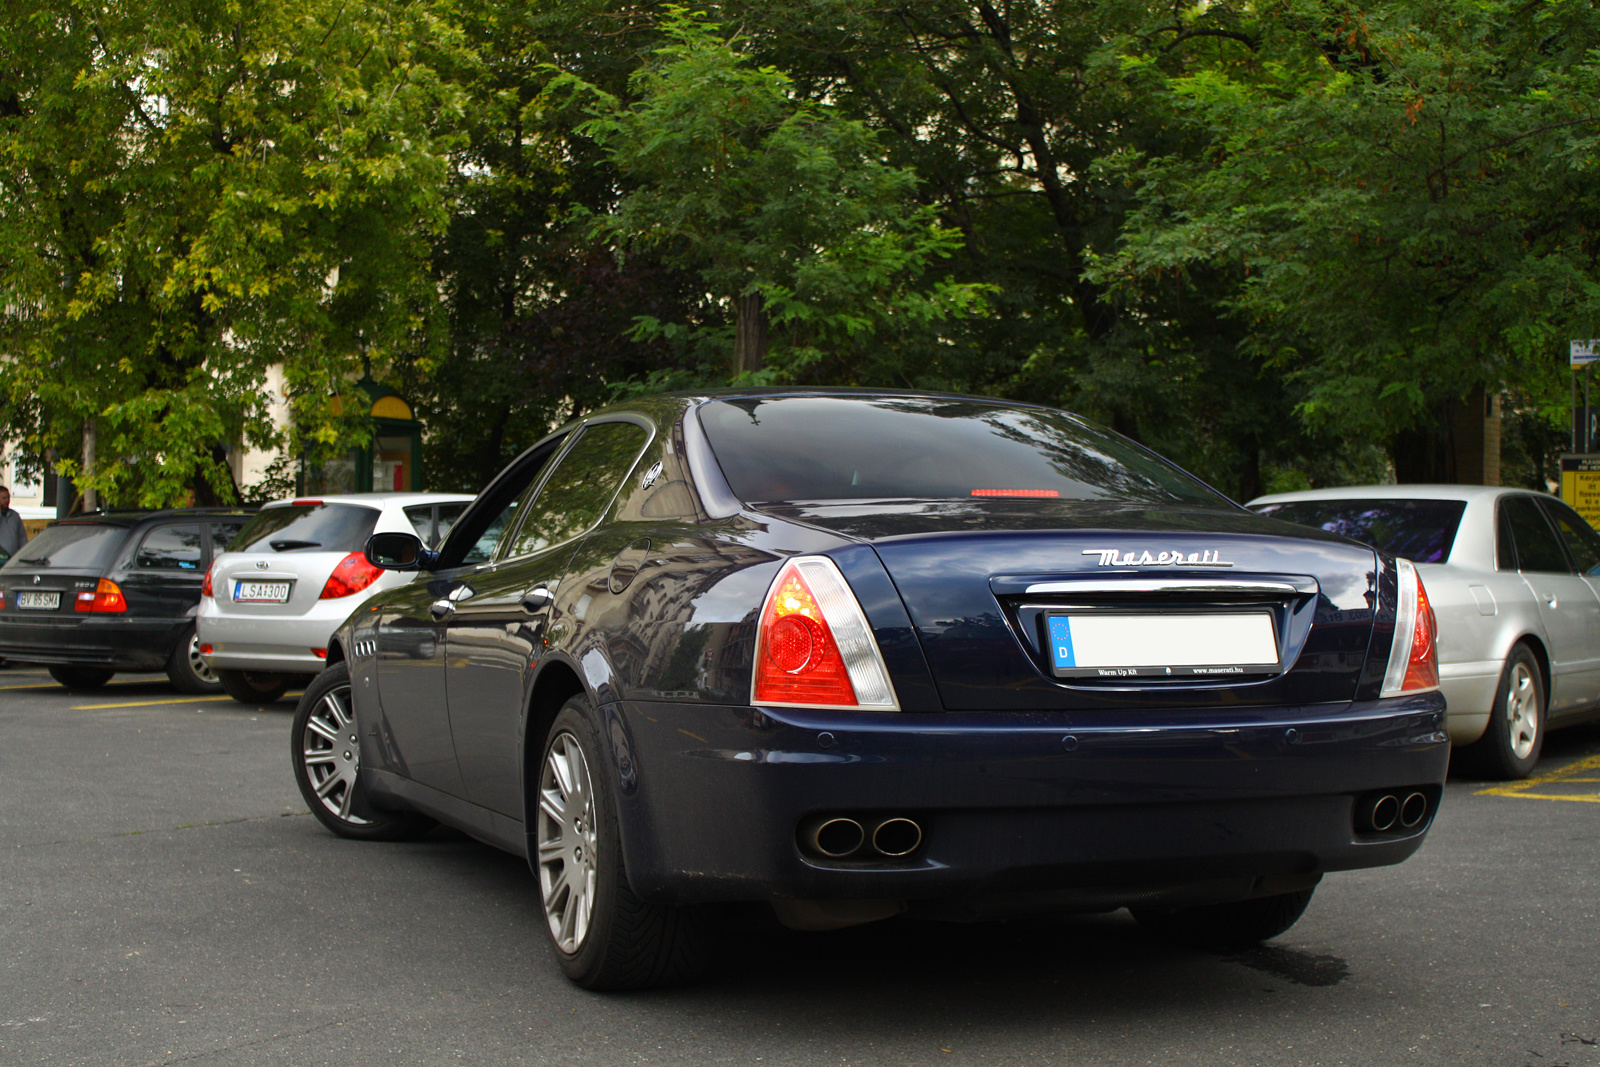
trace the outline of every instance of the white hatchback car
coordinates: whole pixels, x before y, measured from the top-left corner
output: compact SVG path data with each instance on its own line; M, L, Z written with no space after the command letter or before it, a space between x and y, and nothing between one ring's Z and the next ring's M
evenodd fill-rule
M1342 534L1415 562L1437 619L1439 680L1448 703L1447 720L1452 743L1478 770L1495 777L1525 778L1537 763L1547 729L1600 718L1600 535L1573 509L1554 497L1521 489L1482 486L1404 484L1301 491L1260 497L1246 505L1257 513Z
M408 581L410 574L375 569L362 554L368 537L375 532L414 532L429 548L437 546L473 497L467 494L380 492L276 500L263 506L212 565L205 578L196 624L201 655L233 699L252 704L275 701L294 683L322 670L330 636L360 603L380 591Z

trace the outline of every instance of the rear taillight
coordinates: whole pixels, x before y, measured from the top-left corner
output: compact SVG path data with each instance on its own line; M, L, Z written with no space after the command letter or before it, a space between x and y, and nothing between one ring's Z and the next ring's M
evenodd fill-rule
M760 615L752 683L752 703L809 707L895 711L899 708L884 662L861 609L836 565L826 557L802 557L787 562L770 588Z
M117 584L107 579L100 579L94 592L82 591L77 593L74 607L77 612L110 613L119 613L127 611L127 602L121 589Z
M213 587L213 576L219 561L214 561L208 569L204 577L201 589L201 595L205 598L214 598Z
M1439 685L1437 658L1437 623L1419 573L1409 560L1396 560L1398 599L1395 628L1382 696L1393 696L1434 689Z
M352 595L367 588L384 572L367 561L362 551L348 554L333 570L318 599L335 599Z

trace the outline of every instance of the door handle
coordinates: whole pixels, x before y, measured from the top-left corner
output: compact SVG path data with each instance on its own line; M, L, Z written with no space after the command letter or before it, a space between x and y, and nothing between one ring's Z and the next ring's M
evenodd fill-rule
M454 612L455 608L455 604L452 600L442 598L435 601L429 606L429 613L432 618L439 620Z
M530 591L523 595L520 602L523 607L531 612L541 610L551 605L554 600L554 594L547 588L541 586Z

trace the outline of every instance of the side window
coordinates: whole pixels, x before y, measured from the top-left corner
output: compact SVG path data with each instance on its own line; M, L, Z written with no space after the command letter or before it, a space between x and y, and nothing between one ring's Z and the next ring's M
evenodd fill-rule
M1509 510L1503 500L1498 509L1497 519L1496 568L1501 571L1516 571L1518 567L1515 543L1511 526Z
M136 569L198 572L202 554L202 531L199 524L156 527L146 535L135 556L134 565Z
M1524 571L1570 573L1571 569L1554 531L1532 497L1514 496L1504 499L1503 507L1508 516L1516 548L1520 569Z
M213 556L218 555L227 550L232 541L236 537L247 520L243 517L236 519L215 521L208 524L211 541Z
M1600 575L1600 535L1579 515L1567 505L1552 500L1542 502L1555 524L1563 542L1577 565L1579 572L1588 575Z
M492 558L507 530L512 527L523 501L522 496L509 501L484 530L462 559L463 564L476 564L486 562Z
M418 538L431 549L435 545L434 534L434 506L430 504L408 506L403 509L406 516Z
M508 552L512 556L526 555L568 540L586 531L599 520L619 486L633 466L649 435L642 426L627 422L609 422L589 426L546 481Z
M468 502L458 502L454 503L442 503L437 506L437 540L429 547L435 547L444 540L456 521L468 506Z

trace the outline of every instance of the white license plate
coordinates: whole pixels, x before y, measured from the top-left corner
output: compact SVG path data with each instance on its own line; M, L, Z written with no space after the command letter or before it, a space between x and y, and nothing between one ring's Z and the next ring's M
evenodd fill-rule
M18 609L35 610L58 610L60 605L60 592L48 592L20 591L15 594L16 605Z
M289 598L292 583L286 581L281 582L235 581L233 600L237 602L272 603L286 603Z
M1114 613L1051 614L1045 618L1053 672L1060 677L1224 677L1275 671L1279 666L1279 653L1273 618L1269 612L1215 614L1148 614Z

